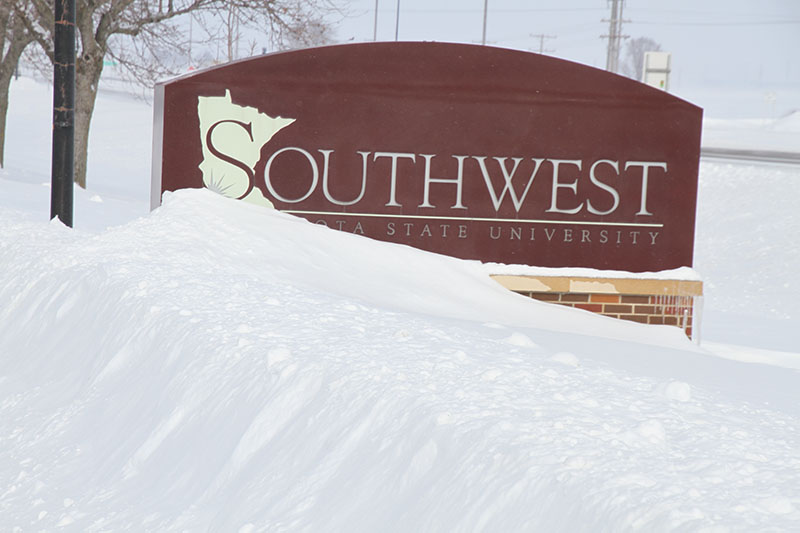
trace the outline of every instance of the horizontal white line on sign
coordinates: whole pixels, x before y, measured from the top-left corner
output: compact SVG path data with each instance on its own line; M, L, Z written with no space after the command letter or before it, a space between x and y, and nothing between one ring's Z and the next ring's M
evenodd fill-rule
M660 228L665 226L661 223L610 222L588 221L574 221L550 220L495 218L457 217L390 214L362 213L334 212L290 210L283 210L284 213L299 215L331 215L353 217L389 218L431 220L460 221L491 222L509 222L566 225L603 226L634 227Z

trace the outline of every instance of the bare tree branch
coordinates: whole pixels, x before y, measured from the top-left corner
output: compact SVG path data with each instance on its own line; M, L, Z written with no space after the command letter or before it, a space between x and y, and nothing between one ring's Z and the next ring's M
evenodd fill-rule
M300 47L331 42L331 32L325 17L339 10L335 0L75 0L77 39L79 47L76 69L76 158L75 179L80 186L85 186L88 133L99 81L104 68L104 60L110 56L134 79L142 83L151 83L160 76L186 70L192 39L187 43L185 18L190 16L190 26L196 21L208 38L206 42L227 42L228 59L235 59L238 40L244 30L261 35L268 28L267 39L274 48ZM53 6L54 0L0 0L24 20L25 28L52 62ZM251 53L256 49L257 43L254 39L248 48ZM223 24L214 23L222 18Z
M621 71L624 75L637 80L641 80L645 52L652 51L661 51L661 47L657 42L650 38L646 37L639 37L627 41L625 48L625 57L621 66Z

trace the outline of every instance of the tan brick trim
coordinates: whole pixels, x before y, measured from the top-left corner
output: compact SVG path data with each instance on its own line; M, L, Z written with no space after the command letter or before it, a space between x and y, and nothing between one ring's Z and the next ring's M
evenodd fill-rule
M548 292L602 294L654 295L700 296L704 293L701 281L620 278L598 278L542 276L491 275L493 279L508 289L517 292Z

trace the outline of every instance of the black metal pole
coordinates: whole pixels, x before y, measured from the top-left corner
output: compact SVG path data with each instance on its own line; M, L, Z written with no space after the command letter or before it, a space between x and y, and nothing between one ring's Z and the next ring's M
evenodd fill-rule
M62 223L72 228L73 223L74 135L75 67L75 0L56 0L54 11L55 18L54 43L53 131L51 189L51 218L58 217Z

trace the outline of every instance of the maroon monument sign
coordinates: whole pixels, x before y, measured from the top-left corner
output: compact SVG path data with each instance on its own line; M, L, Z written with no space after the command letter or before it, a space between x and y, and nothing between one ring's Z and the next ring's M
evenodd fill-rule
M454 256L485 261L555 267L572 266L635 271L664 270L692 264L702 110L664 92L607 72L542 55L489 47L431 43L370 43L326 47L267 55L190 74L156 86L152 205L158 206L162 191L205 187L234 198L279 209L337 229Z

